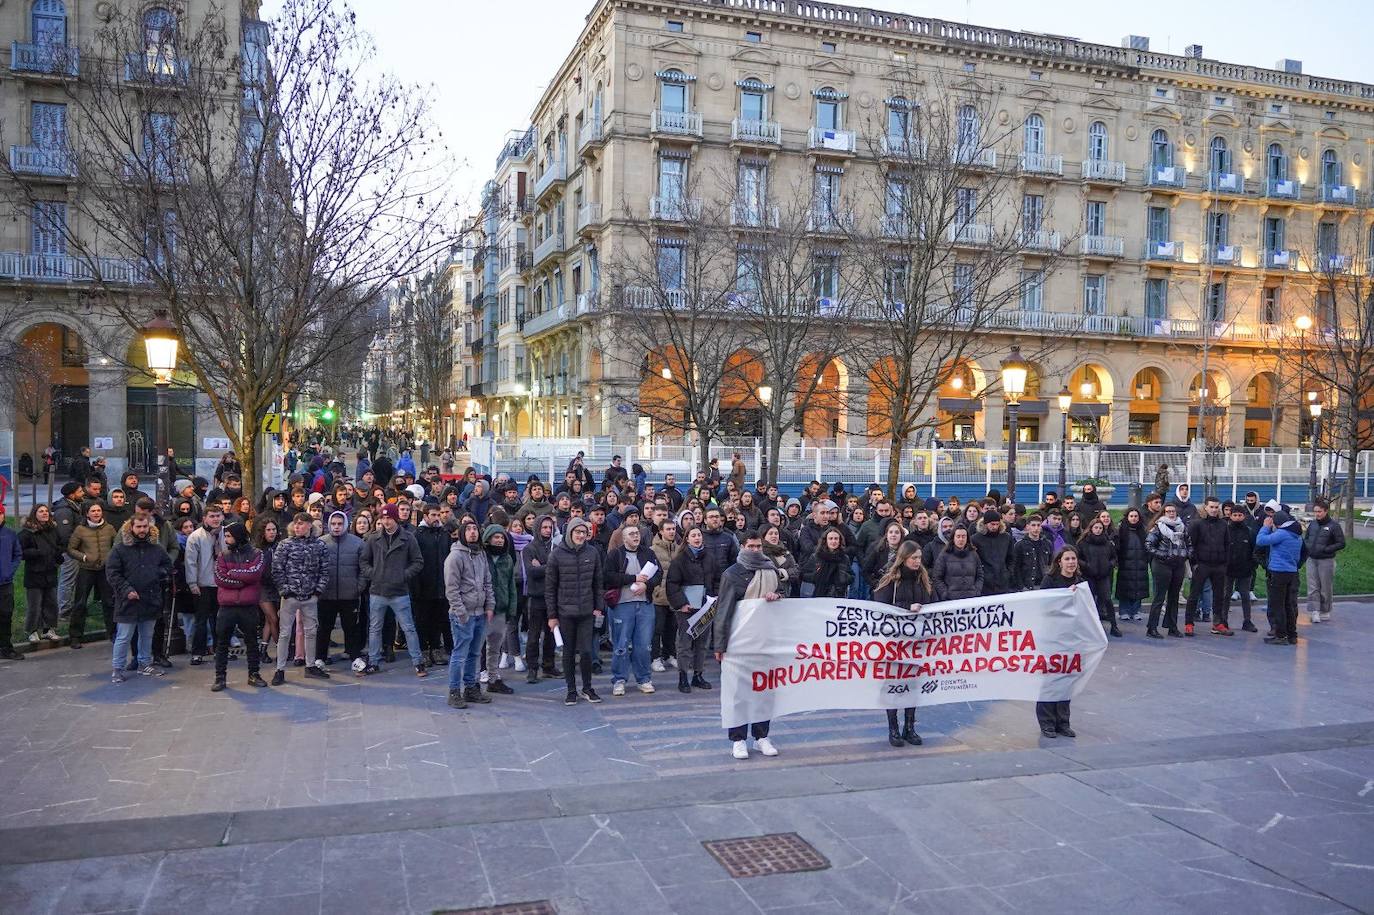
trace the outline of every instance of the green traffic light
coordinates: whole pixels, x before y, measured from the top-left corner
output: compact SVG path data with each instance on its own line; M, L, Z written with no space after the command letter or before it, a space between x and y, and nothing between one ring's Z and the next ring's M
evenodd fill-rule
M320 417L324 422L332 421L334 417L334 412L328 408L321 410Z

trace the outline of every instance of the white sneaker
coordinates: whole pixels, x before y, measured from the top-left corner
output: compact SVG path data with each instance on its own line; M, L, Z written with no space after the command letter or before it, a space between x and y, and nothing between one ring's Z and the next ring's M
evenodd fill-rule
M661 673L667 671L664 663L661 659L655 658L651 663L651 671Z
M30 644L38 644L40 641L40 634L36 631L28 633L28 640Z
M528 669L525 662L522 657L517 657L514 661L514 670L518 672L524 672Z
M774 745L768 737L756 739L756 746L762 754L767 757L774 757L779 755L779 751Z
M655 688L652 682L647 682L638 684L639 691L644 694L651 694L655 692Z
M1230 599L1234 601L1240 599L1238 591L1233 591Z
M1251 590L1249 595L1251 600L1258 600L1257 596L1253 590Z
M479 682L485 684L489 682L489 675L488 671L482 670L479 676Z
M502 652L498 665L498 669L509 669L511 666L511 660L508 653Z
M1317 610L1313 610L1309 612L1311 624L1317 624L1323 622L1321 612Z
M675 657L668 657L664 662L668 668L677 669L679 665Z
M622 681L618 681L613 684L612 693L613 697L620 697L625 695L625 683Z
M748 760L749 754L747 741L743 740L733 741L732 756L738 760Z
M55 629L50 628L43 634L43 638L50 640L58 640L59 636Z

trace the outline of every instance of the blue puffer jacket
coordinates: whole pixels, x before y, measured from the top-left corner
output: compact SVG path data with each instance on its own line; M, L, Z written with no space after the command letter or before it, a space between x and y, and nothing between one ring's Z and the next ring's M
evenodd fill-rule
M1271 572L1295 572L1299 569L1302 544L1301 532L1299 523L1284 512L1279 512L1274 515L1275 528L1261 528L1256 538L1256 546L1270 548L1267 569Z
M6 527L0 526L0 585L9 584L13 581L23 559L23 555L18 536L14 531Z

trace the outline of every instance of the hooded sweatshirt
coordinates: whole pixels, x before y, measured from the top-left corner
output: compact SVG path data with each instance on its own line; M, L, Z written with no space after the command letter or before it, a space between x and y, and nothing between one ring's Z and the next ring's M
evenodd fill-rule
M495 601L490 564L481 546L466 544L461 535L445 561L444 568L445 590L449 605L449 618L465 626L472 615L478 613L495 612Z
M508 536L502 527L494 524L488 526L483 533L482 543L490 566L494 605L494 612L498 615L510 619L516 615L517 607L517 594L515 582L515 564L505 542L498 547L492 543L497 535Z

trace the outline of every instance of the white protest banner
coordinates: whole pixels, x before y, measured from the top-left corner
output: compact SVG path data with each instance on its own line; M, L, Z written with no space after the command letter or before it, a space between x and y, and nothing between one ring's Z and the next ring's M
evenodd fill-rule
M721 677L722 723L726 728L800 712L824 709L881 709L988 700L1056 701L1070 699L1081 691L1108 645L1088 586L1074 588L1033 591L930 604L914 614L883 603L842 599L741 600L736 608Z

